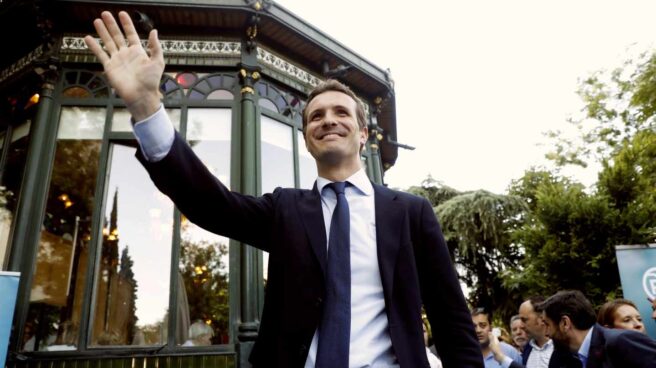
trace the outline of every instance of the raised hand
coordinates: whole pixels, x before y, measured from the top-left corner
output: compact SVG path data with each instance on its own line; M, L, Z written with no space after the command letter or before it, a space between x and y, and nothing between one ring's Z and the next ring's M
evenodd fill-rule
M148 52L143 48L130 16L124 11L119 12L118 16L125 35L124 35L112 14L107 11L103 11L100 19L95 19L93 23L96 30L105 47L104 50L94 38L87 35L85 39L85 43L102 64L106 75L110 84L124 101L134 120L138 121L146 118L158 110L160 104L159 83L165 66L161 46L155 29L150 32L148 40Z

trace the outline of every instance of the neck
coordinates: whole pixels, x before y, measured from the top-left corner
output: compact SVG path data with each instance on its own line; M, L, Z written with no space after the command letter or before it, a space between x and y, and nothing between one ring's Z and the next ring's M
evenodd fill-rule
M538 346L541 348L550 340L549 338L543 335L542 336L536 337L534 340L537 346Z
M327 179L333 181L344 181L351 176L361 169L361 163L358 155L357 159L350 160L347 162L343 162L337 165L333 165L317 162L317 168L319 176Z
M481 347L481 351L484 358L485 357L491 352L491 348L489 346L489 345L485 347Z
M571 351L576 352L579 350L587 334L590 329L585 330L581 330L573 329L571 334L570 345L569 343L570 349Z

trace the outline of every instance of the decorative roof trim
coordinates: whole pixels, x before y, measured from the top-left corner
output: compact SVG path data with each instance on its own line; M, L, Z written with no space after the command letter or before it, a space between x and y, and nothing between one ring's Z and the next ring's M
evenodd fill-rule
M31 63L38 58L43 55L43 45L41 45L8 67L0 72L0 83L1 83L16 73L23 69Z
M170 54L196 56L241 56L241 43L232 41L211 41L189 40L161 40L162 49L165 55ZM82 37L63 37L60 50L65 53L72 51L87 51L88 49ZM147 40L142 39L141 43L144 48L147 47ZM100 39L96 38L99 43Z
M257 53L257 57L262 63L282 72L311 87L316 87L322 80L299 67L268 51L258 46Z

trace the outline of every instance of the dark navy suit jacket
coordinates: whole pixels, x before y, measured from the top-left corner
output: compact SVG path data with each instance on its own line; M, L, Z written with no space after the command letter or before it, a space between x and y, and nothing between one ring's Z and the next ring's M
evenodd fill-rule
M136 156L146 168L158 188L172 199L185 216L201 227L269 252L269 272L263 313L259 333L249 361L256 367L303 367L313 335L320 321L325 291L324 276L326 265L326 236L320 196L317 190L277 189L272 193L257 197L231 192L209 172L189 147L177 134L171 150L163 160L153 163L147 162L139 151ZM426 199L374 185L377 251L392 346L401 368L429 367L423 342L421 308L423 303L431 324L437 349L445 367L483 367L482 358L469 313L439 225L430 204Z
M656 341L646 335L636 331L619 329L609 329L596 324L593 329L586 368L652 368L656 367Z

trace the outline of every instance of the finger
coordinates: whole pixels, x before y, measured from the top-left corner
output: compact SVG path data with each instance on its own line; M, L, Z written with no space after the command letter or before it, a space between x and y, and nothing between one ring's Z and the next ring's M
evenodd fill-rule
M98 59L100 63L104 66L108 61L109 63L109 58L106 52L102 48L98 42L91 36L87 35L84 39L87 46L94 54Z
M107 11L103 11L101 15L110 35L117 47L119 49L126 46L125 38L115 19L111 13Z
M129 45L136 45L140 44L140 40L138 34L130 17L125 11L121 11L118 15L123 29Z
M154 29L150 32L148 42L148 46L150 53L151 58L161 60L163 63L163 52L158 37L158 33L156 29Z
M93 24L106 50L110 55L114 54L117 50L116 46L105 25L104 21L101 19L95 19Z

